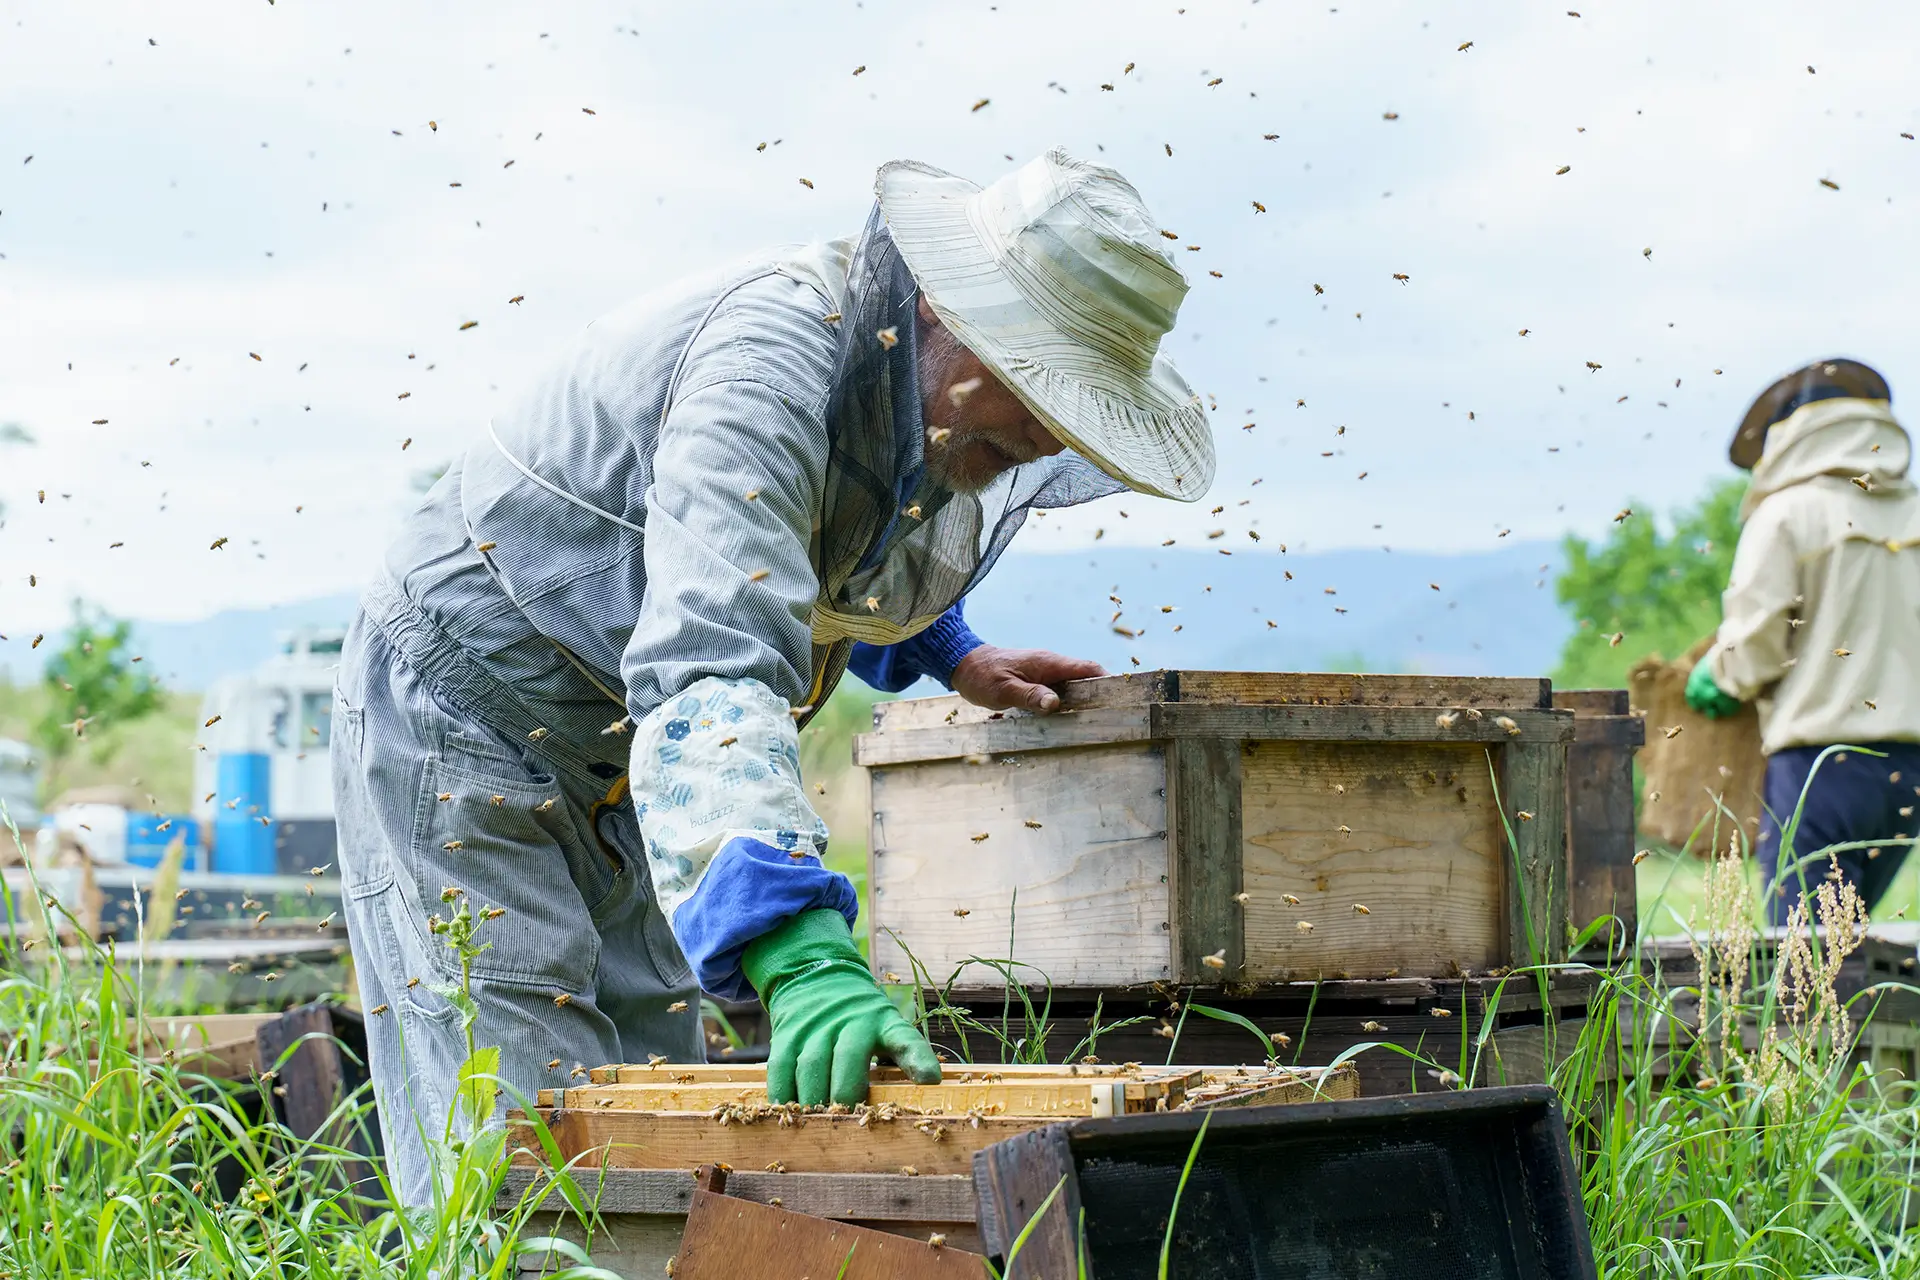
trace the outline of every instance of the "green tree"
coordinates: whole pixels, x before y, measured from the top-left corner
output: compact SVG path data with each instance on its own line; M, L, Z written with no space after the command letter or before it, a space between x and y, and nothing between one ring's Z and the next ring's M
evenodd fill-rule
M49 659L43 679L48 700L32 734L45 762L45 785L49 795L56 794L61 767L85 746L97 762L112 754L119 731L160 707L163 694L155 681L137 668L129 649L133 625L75 603L73 624L62 648Z
M1571 534L1562 542L1567 565L1556 581L1557 598L1572 614L1578 626L1565 645L1553 680L1561 688L1624 687L1629 669L1648 654L1674 659L1718 627L1722 598L1739 533L1739 506L1747 488L1745 475L1714 483L1697 503L1673 512L1669 533L1663 533L1654 519L1636 514L1623 521L1597 544Z

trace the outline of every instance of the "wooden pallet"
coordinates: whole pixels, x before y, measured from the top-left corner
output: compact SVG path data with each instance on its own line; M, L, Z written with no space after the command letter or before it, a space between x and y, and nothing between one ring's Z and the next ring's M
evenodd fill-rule
M884 702L875 707L875 731L855 739L855 762L871 769L873 818L869 875L874 967L911 981L916 958L938 983L979 955L1029 964L1058 991L1137 988L1157 982L1244 989L1315 978L1447 977L1565 955L1567 752L1575 737L1575 712L1555 709L1545 679L1161 671L1069 683L1058 715L988 712L953 697Z

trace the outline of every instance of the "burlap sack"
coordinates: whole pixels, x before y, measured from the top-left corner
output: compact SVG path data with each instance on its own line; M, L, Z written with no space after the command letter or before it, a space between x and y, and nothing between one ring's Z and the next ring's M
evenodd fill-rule
M1712 636L1696 644L1684 658L1670 662L1653 655L1636 665L1628 675L1631 710L1645 717L1646 743L1637 757L1645 779L1638 828L1644 835L1703 857L1712 856L1715 844L1723 852L1731 835L1722 807L1731 811L1739 826L1743 851L1749 852L1758 830L1765 765L1756 711L1749 703L1734 717L1714 721L1687 707L1683 692L1690 672L1712 643Z

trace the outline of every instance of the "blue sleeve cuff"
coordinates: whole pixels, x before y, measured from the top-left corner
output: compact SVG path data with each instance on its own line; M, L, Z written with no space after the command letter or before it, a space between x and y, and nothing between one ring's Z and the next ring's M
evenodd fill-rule
M677 940L703 991L725 1000L753 1000L756 994L740 969L745 946L789 918L811 909L826 908L839 911L852 928L858 915L858 897L848 877L826 869L816 855L798 856L749 837L728 839L708 865L697 888L675 911L672 923Z
M929 676L950 688L953 670L966 655L985 643L965 622L963 600L951 607L923 631L897 645L885 647L856 643L847 668L872 688L895 693L904 691L922 676Z

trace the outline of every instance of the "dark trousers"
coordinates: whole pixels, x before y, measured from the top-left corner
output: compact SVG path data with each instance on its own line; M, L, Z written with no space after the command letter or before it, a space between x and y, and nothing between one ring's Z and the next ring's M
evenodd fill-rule
M1920 804L1920 744L1904 742L1859 744L1884 755L1869 755L1857 750L1836 751L1814 768L1823 748L1815 746L1789 748L1768 756L1764 790L1764 810L1756 852L1771 887L1783 862L1789 866L1777 890L1767 897L1768 923L1783 924L1792 905L1829 873L1825 858L1805 862L1795 871L1793 863L1835 845L1898 839L1920 831L1914 808ZM1871 909L1884 896L1908 854L1906 844L1838 850L1833 857ZM1782 853L1783 829L1792 824L1796 810L1800 813L1787 856Z

